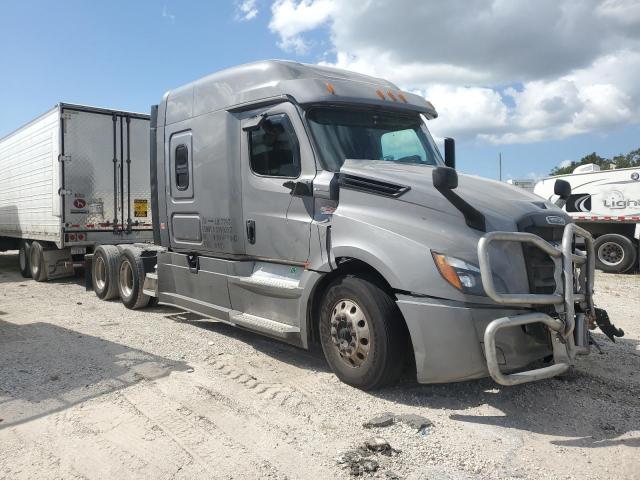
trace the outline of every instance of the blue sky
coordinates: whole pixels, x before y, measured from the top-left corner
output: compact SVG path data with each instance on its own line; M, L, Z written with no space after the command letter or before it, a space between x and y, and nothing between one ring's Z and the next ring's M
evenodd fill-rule
M366 31L356 38L357 31L347 24L350 12L332 0L281 0L275 4L267 0L249 0L248 6L256 11L249 19L242 19L241 1L159 1L149 0L96 2L82 1L4 0L0 26L0 56L3 74L0 78L0 100L3 110L0 120L0 137L10 132L60 101L72 102L146 112L167 90L229 66L269 58L283 58L314 63L321 61L366 71ZM414 56L391 53L399 62L387 62L389 71L381 64L373 73L389 78L404 87L436 96L441 102L434 102L441 115L437 135L453 134L458 140L458 164L461 171L497 178L497 154L502 151L504 178L544 174L560 162L579 158L593 151L607 157L640 147L640 125L634 115L615 118L600 125L592 118L607 117L590 112L589 123L570 124L554 111L548 125L536 124L539 134L531 136L526 122L535 124L539 119L526 117L522 112L531 100L518 92L558 91L544 104L545 108L563 95L561 78L574 72L591 72L589 64L596 65L602 51L564 71L519 73L516 54L510 64L467 68L471 61L462 57L451 64L476 73L462 78L449 72L431 83L422 72L412 77L406 73L440 46L425 44ZM632 102L634 91L621 91L630 105L614 105L616 113L626 106L633 110L639 107ZM427 58L422 65L428 74L430 65L442 65L442 60ZM407 26L403 34L407 37L423 35ZM486 105L484 110L477 110L474 105ZM515 102L522 106L522 111L516 111ZM570 108L585 109L583 104Z

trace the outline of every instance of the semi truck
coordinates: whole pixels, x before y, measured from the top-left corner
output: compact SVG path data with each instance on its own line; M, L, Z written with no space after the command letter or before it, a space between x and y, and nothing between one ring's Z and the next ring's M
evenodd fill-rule
M224 70L170 91L151 109L149 174L153 242L99 246L88 256L88 277L100 299L118 294L127 308L142 308L153 302L173 306L305 348L319 342L329 366L342 381L365 390L395 383L408 363L421 383L451 382L490 376L502 385L513 385L563 374L596 341L589 332L597 323L613 339L618 332L593 302L594 257L592 236L552 203L500 182L459 174L455 169L455 142L446 138L443 158L426 125L438 115L432 103L385 80L334 68L283 61L264 61ZM583 249L576 249L576 239L582 239Z
M18 249L21 275L42 281L73 275L76 268L85 266L85 255L100 246L152 241L149 176L149 115L92 107L61 102L26 125L0 139L0 250Z
M578 167L570 174L549 177L536 183L534 193L546 199L554 199L554 183L560 179L570 184L572 191L563 208L573 221L589 232L594 238L594 247L596 255L596 268L606 272L619 273L631 271L640 267L639 257L640 219L640 167L603 170L596 164L586 164Z

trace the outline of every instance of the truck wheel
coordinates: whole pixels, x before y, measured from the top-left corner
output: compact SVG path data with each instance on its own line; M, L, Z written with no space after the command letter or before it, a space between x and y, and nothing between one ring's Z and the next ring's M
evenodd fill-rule
M29 249L29 253L28 260L30 271L31 276L36 282L41 282L46 280L46 273L45 269L43 248L39 241L35 241L31 243Z
M97 297L103 300L109 300L118 296L118 268L120 253L117 247L113 245L104 245L96 248L93 256L91 274L92 272L92 285Z
M393 299L372 277L366 276L347 275L334 281L327 289L322 300L319 317L319 330L321 343L326 360L333 371L341 381L364 390L379 388L396 382L402 372L408 334L400 313Z
M21 241L19 247L19 266L21 274L24 278L31 278L31 274L29 262L29 244L25 241Z
M625 272L634 266L637 258L637 251L631 240L623 235L615 234L605 234L595 239L594 244L594 248L596 256L596 267L604 272L617 273Z
M143 286L145 275L144 265L139 250L131 248L126 248L121 255L118 270L118 288L121 300L128 309L138 309L147 306L151 298L143 293Z

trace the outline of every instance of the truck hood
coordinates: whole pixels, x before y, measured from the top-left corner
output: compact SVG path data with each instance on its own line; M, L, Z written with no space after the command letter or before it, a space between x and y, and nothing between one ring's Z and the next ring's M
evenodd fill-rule
M518 188L505 183L470 175L458 174L459 182L455 192L474 207L485 215L487 222L487 230L514 230L517 220L530 212L549 210L554 214L564 216L563 212L552 203ZM432 178L433 166L410 164L397 164L389 161L371 160L346 160L339 173L377 180L409 187L409 190L398 197L399 201L410 203L457 217L463 216L433 185Z

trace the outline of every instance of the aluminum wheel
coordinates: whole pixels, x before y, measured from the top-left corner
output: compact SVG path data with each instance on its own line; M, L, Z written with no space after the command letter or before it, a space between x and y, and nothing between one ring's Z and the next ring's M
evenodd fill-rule
M371 339L369 324L361 308L354 302L350 300L344 299L335 304L331 314L331 339L342 360L348 365L352 367L357 367L363 364L366 360L370 349Z
M606 242L599 246L597 254L600 261L604 264L610 266L615 266L619 264L624 260L625 256L624 249L618 243L612 242Z
M97 288L101 291L105 289L107 280L107 268L104 260L102 256L99 255L95 257L95 265L93 266L95 274L95 284Z
M132 295L134 283L133 276L133 271L130 263L126 259L120 264L119 279L121 292L124 296L128 298Z

